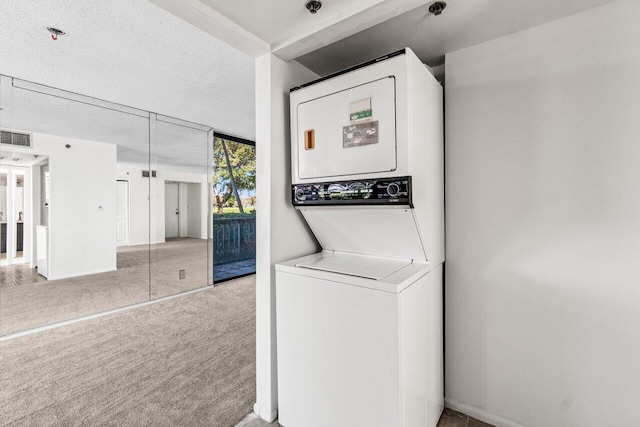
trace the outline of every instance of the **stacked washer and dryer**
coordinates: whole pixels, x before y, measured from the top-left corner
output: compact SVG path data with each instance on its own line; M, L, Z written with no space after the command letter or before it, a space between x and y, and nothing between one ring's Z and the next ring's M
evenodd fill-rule
M443 408L443 316L442 299L444 248L443 119L442 87L409 48L291 89L292 175L292 204L299 209L321 246L323 251L276 265L278 416L283 427L391 427L436 426Z

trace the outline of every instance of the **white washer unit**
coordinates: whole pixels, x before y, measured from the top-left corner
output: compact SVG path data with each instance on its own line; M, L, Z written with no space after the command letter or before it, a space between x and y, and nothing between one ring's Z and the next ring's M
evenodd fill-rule
M436 426L443 406L442 264L444 260L443 155L442 87L410 49L402 50L291 90L292 164L292 203L300 210L323 249L320 253L276 264L276 284L279 423L285 427L343 426L386 427Z

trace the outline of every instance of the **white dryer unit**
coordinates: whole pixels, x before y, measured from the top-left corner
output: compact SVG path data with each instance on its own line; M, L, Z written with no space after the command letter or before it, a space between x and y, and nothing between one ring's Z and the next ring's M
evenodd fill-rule
M442 88L427 69L409 49L403 50L296 88L291 93L292 161L292 204L300 210L324 251L276 265L276 289L279 423L285 427L343 426L354 427L435 427L443 407L442 265L444 258Z

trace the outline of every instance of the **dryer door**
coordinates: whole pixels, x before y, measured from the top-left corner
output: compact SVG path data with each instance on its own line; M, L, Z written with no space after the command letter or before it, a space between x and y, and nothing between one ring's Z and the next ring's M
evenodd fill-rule
M396 171L397 165L396 138L396 106L395 102L396 80L393 76L387 77L301 103L297 105L297 142L298 178L303 179L320 179L342 176Z

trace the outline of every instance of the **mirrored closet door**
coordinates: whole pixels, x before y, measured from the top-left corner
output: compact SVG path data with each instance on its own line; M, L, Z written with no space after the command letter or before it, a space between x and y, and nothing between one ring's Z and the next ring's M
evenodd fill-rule
M0 336L139 303L211 284L209 192L208 187L210 168L209 143L212 133L209 127L160 116L141 110L5 76L0 76L0 220Z

